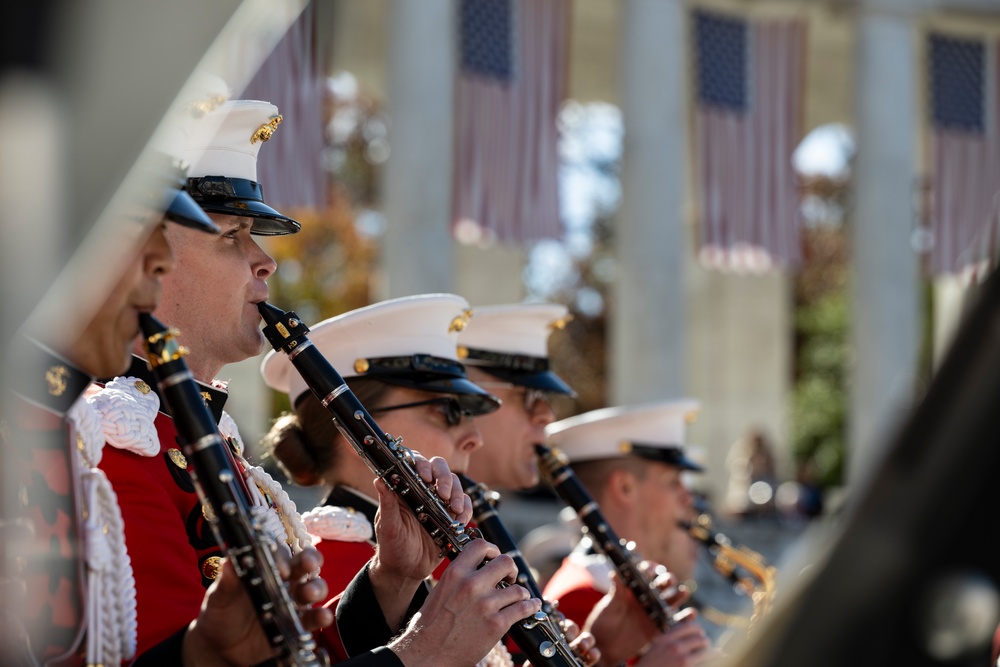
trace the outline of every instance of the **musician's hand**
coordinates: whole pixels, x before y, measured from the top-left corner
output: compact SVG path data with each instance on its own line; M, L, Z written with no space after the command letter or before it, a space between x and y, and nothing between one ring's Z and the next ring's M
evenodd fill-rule
M376 478L374 482L379 499L379 507L374 524L377 546L369 571L376 597L391 628L395 628L401 623L413 595L422 581L432 573L442 560L441 550L413 514L385 484L382 480ZM471 501L464 492L456 475L452 473L446 461L442 457L425 458L412 449L414 470L435 492L454 519L464 526L472 517Z
M222 666L256 664L274 657L269 642L257 618L257 612L231 564L225 559L219 576L206 593L198 618L192 621L184 638L183 653L184 667ZM282 579L291 582L290 592L294 602L307 607L328 597L327 584L320 578L308 578L318 572L323 560L322 555L314 549L308 548L291 558L279 553L275 557ZM299 613L303 628L310 632L333 624L334 616L332 610L320 607L302 609Z
M594 608L584 627L595 636L602 655L602 664L617 664L634 656L660 633L659 628L654 624L627 585L614 573L610 590ZM675 607L684 602L689 595L685 587L679 585L676 578L662 567L650 562L644 561L639 565L669 606Z
M542 602L531 597L527 589L515 584L502 589L495 588L501 579L512 584L518 571L510 556L501 555L498 548L485 540L477 539L469 543L463 551L448 567L402 635L389 645L407 667L465 667L476 663L486 655L514 623L539 611ZM484 559L491 560L480 568Z
M600 650L596 647L596 638L589 632L582 632L577 624L573 621L562 616L559 620L559 624L574 653L584 662L587 667L592 667L597 663L600 658L601 654Z
M470 498L465 494L459 479L450 469L446 460L441 457L432 457L429 461L415 450L410 450L413 456L415 469L422 479L432 487L456 520L464 525L472 519L472 506Z
M694 609L687 609L678 613L675 618L679 623L667 632L658 635L653 639L643 657L636 663L636 667L690 667L704 664L718 655L703 629L696 621L696 613Z

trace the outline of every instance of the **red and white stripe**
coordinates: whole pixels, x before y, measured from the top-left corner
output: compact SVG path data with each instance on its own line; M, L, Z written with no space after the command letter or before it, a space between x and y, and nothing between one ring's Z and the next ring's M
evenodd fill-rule
M514 80L507 84L489 78L460 73L456 87L456 145L453 188L453 226L461 237L471 226L486 237L509 243L523 243L563 235L559 206L558 172L559 168L557 115L567 89L570 0L515 1L514 22Z
M803 19L751 21L748 36L749 101L744 113L698 105L696 115L701 244L699 256L702 263L710 267L755 272L764 271L777 266L794 266L801 261L799 226L799 197L791 157L802 135L802 106L807 26Z
M932 127L930 136L932 160L931 188L932 200L930 223L934 241L928 260L928 271L934 275L953 273L976 273L993 264L998 252L1000 217L1000 129L998 122L1000 99L1000 52L994 39L985 43L984 92L984 121L982 134Z

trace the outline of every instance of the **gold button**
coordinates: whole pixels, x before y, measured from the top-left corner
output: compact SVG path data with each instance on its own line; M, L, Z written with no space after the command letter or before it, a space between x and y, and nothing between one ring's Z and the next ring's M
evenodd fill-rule
M632 452L633 447L631 443L627 441L623 441L619 443L619 449L620 453L624 454L628 454Z
M176 448L170 448L167 453L172 462L181 469L187 469L187 463L186 459L180 450Z
M60 396L67 390L67 381L69 377L69 370L64 366L60 365L56 365L49 368L45 373L45 379L47 383L48 393L54 396Z
M150 393L151 389L149 385L140 379L135 381L134 386L141 394L146 395Z
M368 371L370 367L370 365L367 359L362 358L356 360L354 364L354 368L355 372L360 373L364 373Z
M222 558L217 556L208 557L202 564L201 571L204 577L208 579L213 580L218 577L221 570L221 564Z

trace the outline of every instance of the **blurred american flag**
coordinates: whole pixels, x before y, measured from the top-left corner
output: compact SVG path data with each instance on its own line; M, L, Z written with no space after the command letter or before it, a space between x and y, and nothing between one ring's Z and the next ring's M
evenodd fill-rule
M283 119L276 133L261 150L258 157L258 179L262 185L265 201L276 208L293 207L323 208L327 203L326 194L327 176L322 164L322 153L325 145L324 104L325 77L320 64L317 30L317 4L310 2L254 76L239 98L264 100L276 105Z
M562 233L558 194L558 138L556 117L566 92L571 1L565 0L461 0L459 21L460 59L456 92L456 138L453 192L453 227L461 239L469 232L508 243L523 243L545 238L559 238Z
M803 79L805 67L806 21L799 19L752 20L696 10L693 17L696 72L696 177L700 218L700 261L707 266L760 272L776 266L794 266L801 260L799 233L799 200L791 156L802 136Z
M928 260L928 268L931 274L958 273L976 269L993 261L998 250L998 200L1000 196L1000 136L997 119L1000 64L996 42L931 34L928 38L928 63L930 80L931 226L933 242Z

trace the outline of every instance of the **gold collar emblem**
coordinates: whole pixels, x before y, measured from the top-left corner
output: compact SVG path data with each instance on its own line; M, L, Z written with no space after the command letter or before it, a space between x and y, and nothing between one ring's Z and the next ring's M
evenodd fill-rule
M175 448L170 448L167 453L172 462L178 467L185 470L187 469L187 463L186 459L180 450Z
M69 371L64 365L57 365L49 368L45 373L45 377L48 387L48 393L53 396L60 396L67 390L67 380L69 376Z

